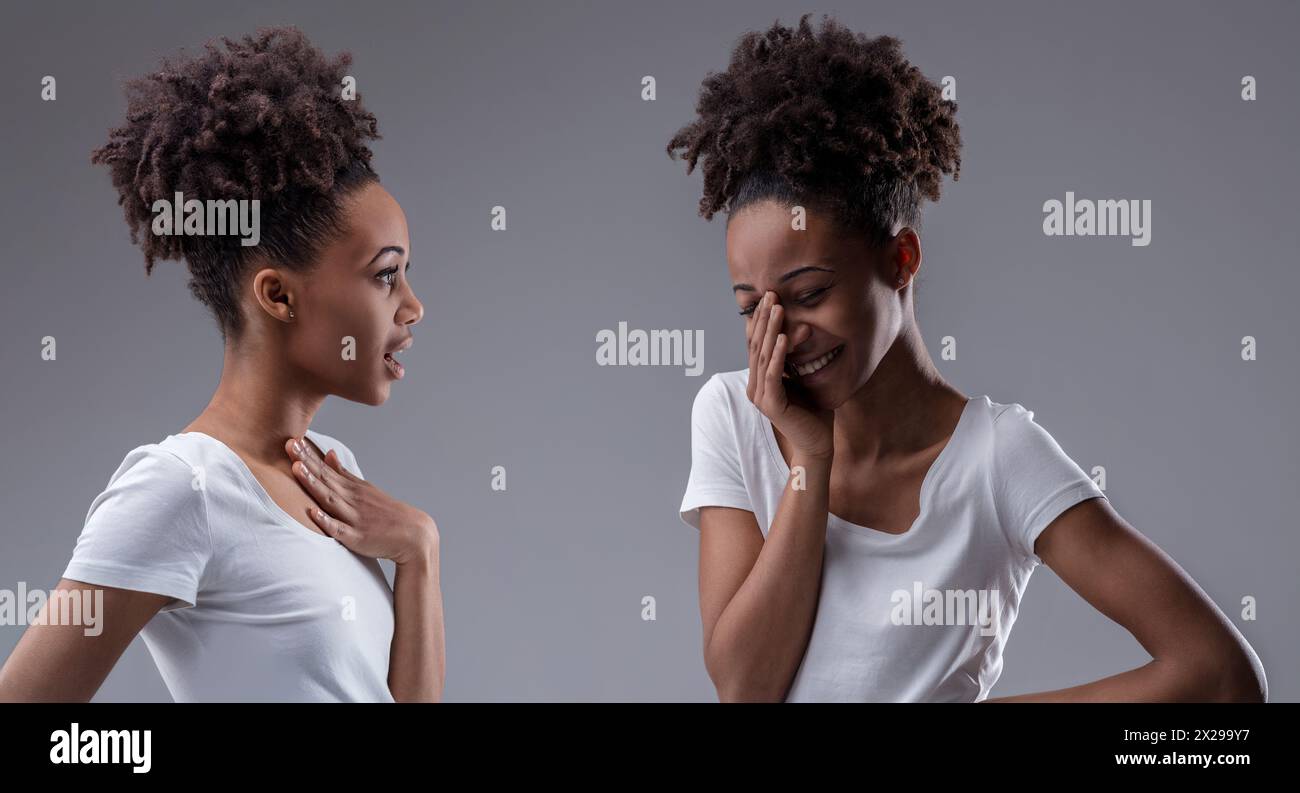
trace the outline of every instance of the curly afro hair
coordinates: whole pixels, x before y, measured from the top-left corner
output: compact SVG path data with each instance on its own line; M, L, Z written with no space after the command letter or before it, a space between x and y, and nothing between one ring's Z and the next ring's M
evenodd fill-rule
M341 197L377 178L366 141L379 137L376 120L357 99L343 99L343 79L352 60L349 52L327 59L297 27L263 28L239 41L222 37L223 49L211 40L202 55L165 58L159 70L126 83L128 105L125 124L112 130L107 144L93 152L91 162L107 165L134 242L142 246L147 276L158 259L186 259L191 275L189 291L214 314L224 339L239 339L245 327L237 296L239 282L252 260L300 271L310 271L322 246L342 231ZM259 199L260 243L244 247L237 236L156 235L151 232L153 201L172 200L177 191L199 200Z
M705 188L698 208L706 221L723 208L730 216L751 203L772 198L787 206L798 204L827 209L844 228L863 233L873 245L881 245L892 235L894 224L919 225L921 199L938 200L943 173L959 178L961 141L954 101L941 99L941 91L902 56L900 40L890 36L871 38L856 34L824 15L819 33L813 30L805 13L794 30L776 23L764 33L748 32L738 40L726 72L709 74L701 85L696 120L678 130L666 148L671 159L681 150L690 174L701 159Z

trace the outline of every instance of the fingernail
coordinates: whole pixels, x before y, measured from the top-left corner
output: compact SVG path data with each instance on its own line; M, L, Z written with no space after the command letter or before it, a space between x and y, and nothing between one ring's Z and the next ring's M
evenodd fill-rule
M294 439L293 448L300 456L303 452L303 448L302 443L298 439Z

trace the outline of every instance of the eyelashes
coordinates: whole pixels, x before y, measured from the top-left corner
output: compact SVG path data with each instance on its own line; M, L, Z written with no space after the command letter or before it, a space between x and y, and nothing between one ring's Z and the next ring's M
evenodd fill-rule
M801 295L793 301L797 305L809 305L831 288L831 285L806 292ZM759 303L756 302L738 312L740 316L745 317L751 316Z
M391 288L395 285L398 272L398 268L394 266L386 269L376 274L375 278L386 284ZM406 270L409 271L411 264L409 260L406 264Z

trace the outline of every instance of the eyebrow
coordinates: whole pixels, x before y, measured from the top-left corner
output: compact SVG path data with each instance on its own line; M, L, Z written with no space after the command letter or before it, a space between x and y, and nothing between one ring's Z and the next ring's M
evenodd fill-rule
M804 273L810 271L834 272L835 271L824 267L810 265L797 268L786 273L778 279L778 283L783 283ZM752 292L758 291L754 286L746 283L733 284L733 293L741 291Z
M384 255L391 252L400 255L404 255L405 251L403 247L392 245L383 247L365 266L372 264Z

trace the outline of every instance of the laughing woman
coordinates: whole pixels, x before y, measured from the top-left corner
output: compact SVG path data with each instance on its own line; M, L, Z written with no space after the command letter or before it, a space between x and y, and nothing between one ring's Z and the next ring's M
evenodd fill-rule
M0 700L86 700L92 697L135 635L141 633L175 701L437 701L443 689L444 647L437 525L426 513L391 497L365 479L346 445L308 427L327 395L380 406L404 371L392 354L409 346L423 310L407 280L410 245L404 213L373 172L367 139L378 138L376 120L357 100L340 96L351 56L325 57L297 29L281 28L207 47L201 56L175 59L129 85L127 120L92 157L108 167L133 238L143 249L148 273L157 259L185 259L191 273L190 290L214 315L225 342L221 380L208 406L184 430L130 451L90 510L58 590L76 596L102 593L101 633L66 624L32 624L0 672ZM239 236L164 236L152 230L154 201L185 199L259 201L259 244L244 247ZM391 589L377 559L397 565Z
M918 227L922 200L938 201L943 174L960 175L960 135L953 103L903 58L896 38L857 35L828 18L816 32L803 16L796 29L779 26L742 37L727 69L704 80L695 120L674 136L667 151L703 168L702 216L727 212L726 255L734 295L747 329L749 369L715 375L701 389L692 408L692 466L680 514L700 532L700 596L705 664L721 700L986 701L1002 669L1002 653L1029 576L1043 562L1089 603L1132 633L1153 658L1142 667L1077 686L1004 699L1090 701L1144 700L1261 701L1267 697L1263 668L1242 635L1180 567L1121 518L1102 492L1022 406L964 394L943 380L929 356L915 317L912 288L923 259Z

